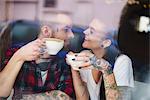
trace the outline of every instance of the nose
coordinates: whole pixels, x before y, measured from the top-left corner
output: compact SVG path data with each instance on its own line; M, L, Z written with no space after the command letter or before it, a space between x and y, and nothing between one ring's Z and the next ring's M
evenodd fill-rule
M90 29L89 28L84 31L82 32L87 35L90 33Z
M69 33L68 31L68 38L74 38L74 34L71 30Z

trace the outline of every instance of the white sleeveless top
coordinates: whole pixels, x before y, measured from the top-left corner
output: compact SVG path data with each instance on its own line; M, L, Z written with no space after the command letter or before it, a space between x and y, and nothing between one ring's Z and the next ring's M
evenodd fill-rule
M82 69L84 70L80 70L80 74L83 81L87 84L87 88L89 92L90 98L92 100L100 100L100 94L99 96L100 92L101 80L101 77L98 83L97 85L94 79L92 74L92 70L90 69Z
M134 85L133 72L131 59L127 56L122 54L123 55L121 55L117 58L115 62L113 71L114 73L117 85L118 86L123 86L134 87ZM89 93L91 100L100 100L100 89L102 77L99 81L98 84L96 84L92 75L92 70L90 69L82 69L81 71L80 69L80 74L83 81L86 82Z

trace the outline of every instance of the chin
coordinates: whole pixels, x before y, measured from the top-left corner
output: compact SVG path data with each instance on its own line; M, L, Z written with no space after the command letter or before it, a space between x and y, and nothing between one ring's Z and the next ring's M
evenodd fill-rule
M47 53L45 53L39 57L43 58L41 59L46 59L50 57L51 56Z
M87 42L85 42L81 45L85 48L90 49Z

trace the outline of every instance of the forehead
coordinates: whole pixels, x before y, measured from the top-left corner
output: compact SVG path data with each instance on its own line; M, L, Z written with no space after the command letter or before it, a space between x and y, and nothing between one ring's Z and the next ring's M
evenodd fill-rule
M70 17L66 15L62 14L58 14L57 17L56 21L57 19L57 23L66 24L72 24L72 21Z
M61 29L66 28L64 27L70 28L73 26L70 24L59 24L61 23L55 25L57 26L54 27Z
M89 25L89 27L99 32L101 32L105 31L105 24L96 19L92 20L92 21Z

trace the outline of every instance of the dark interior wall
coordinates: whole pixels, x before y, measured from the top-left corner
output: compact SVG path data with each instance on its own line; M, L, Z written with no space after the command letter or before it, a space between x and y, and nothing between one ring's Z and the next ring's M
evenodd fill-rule
M133 4L131 5L127 4L124 8L122 12L122 16L121 17L119 30L118 37L118 43L121 50L122 51L129 56L130 56L133 62L133 66L135 78L135 80L139 81L150 82L150 79L148 74L150 73L149 62L149 39L150 35L149 32L144 32L146 31L140 32L137 30L138 28L140 17L143 16L150 17L150 12L149 14L150 9L149 2L148 0L138 0L139 2L139 4Z
M15 20L17 21L13 21L11 22L3 28L3 31L1 31L0 42L0 61L2 61L2 58L3 60L5 54L3 53L10 47L14 47L12 46L20 47L37 38L39 33L40 33L40 24L38 22L23 20Z

